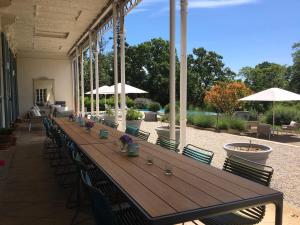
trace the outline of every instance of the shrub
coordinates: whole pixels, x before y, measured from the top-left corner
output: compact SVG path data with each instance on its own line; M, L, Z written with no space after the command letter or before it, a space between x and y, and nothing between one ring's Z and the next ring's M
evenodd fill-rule
M160 103L156 102L153 102L149 104L148 109L153 112L155 112L159 111L161 107Z
M144 98L136 98L134 101L134 107L138 109L148 109L148 105L152 102L150 99Z
M282 105L278 105L274 107L275 117L275 125L289 124L292 120L295 121L300 121L300 111L299 111L297 106L290 106ZM272 108L266 112L263 116L262 121L271 124L273 124L273 110Z
M130 108L134 107L134 100L127 96L126 97L126 104L128 108Z
M170 105L168 104L164 107L165 113L166 114L168 114L170 111ZM179 113L180 107L178 102L176 102L175 108L176 114Z
M126 120L138 120L142 118L142 113L137 110L136 110L132 108L128 109L126 116Z
M229 123L227 119L223 118L219 118L217 128L220 130L228 130L229 126Z
M240 131L245 131L246 129L246 124L244 120L240 119L229 118L228 120L229 124L229 128Z
M215 118L214 116L199 114L195 114L193 115L189 115L187 119L188 119L188 123L199 127L205 128L209 128L214 127L215 123Z

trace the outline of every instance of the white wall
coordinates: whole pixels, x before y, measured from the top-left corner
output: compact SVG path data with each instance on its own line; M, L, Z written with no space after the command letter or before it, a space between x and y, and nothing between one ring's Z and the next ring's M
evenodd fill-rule
M60 55L44 54L21 53L17 55L17 71L18 81L19 103L20 115L22 115L28 111L33 104L33 79L42 78L54 79L54 95L56 101L66 101L67 106L69 109L73 109L73 95L71 61L68 57Z

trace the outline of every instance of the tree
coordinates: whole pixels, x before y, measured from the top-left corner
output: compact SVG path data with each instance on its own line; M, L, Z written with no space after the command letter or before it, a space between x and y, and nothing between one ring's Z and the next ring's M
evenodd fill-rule
M291 77L290 88L294 91L298 93L300 92L300 42L296 43L292 46L293 51L292 55L293 59L293 64L291 68L290 67L291 73Z
M215 85L206 93L205 98L205 102L213 106L217 109L218 112L223 112L227 114L231 114L243 104L242 102L238 101L239 99L251 94L251 90L242 82L217 82L219 83Z
M188 55L188 103L195 105L202 105L205 93L208 90L216 83L222 81L231 81L235 78L235 73L225 66L222 61L223 57L220 55L212 51L208 51L203 48L194 48L192 54Z
M149 96L151 96L151 99L157 101L163 105L169 103L169 42L160 38L157 38L140 44L135 46L129 46L126 50L126 80L129 84L145 90L149 92ZM179 77L179 64L177 56L176 58L177 73L176 76ZM177 87L179 83L179 79L177 79Z
M289 71L287 66L285 66L274 63L267 62L263 62L255 66L254 68L250 67L245 67L240 70L239 75L244 78L244 80L245 84L249 86L253 91L258 92L272 87L285 88L288 86L289 82Z

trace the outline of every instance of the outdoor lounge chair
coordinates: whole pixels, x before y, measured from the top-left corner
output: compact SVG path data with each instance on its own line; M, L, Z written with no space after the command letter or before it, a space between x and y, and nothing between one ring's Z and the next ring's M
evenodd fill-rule
M223 166L223 170L228 172L253 181L261 184L267 186L271 185L270 184L273 173L273 168L271 167L256 163L233 155L226 159ZM259 223L263 218L265 214L266 206L258 206L256 207L240 210L236 212L217 216L199 220L206 225L251 225Z
M212 151L202 149L193 145L189 144L188 145L184 147L182 154L186 156L196 160L202 163L204 163L210 165L214 154Z
M289 125L282 125L282 130L287 131L285 132L289 132L293 133L291 132L297 133L295 132L299 129L300 125L300 124L294 121L291 121Z
M268 137L270 141L270 138L272 130L271 125L267 124L259 124L257 127L257 137L258 139L260 135L263 135Z
M178 153L179 151L178 149L179 143L176 143L176 141L167 137L161 136L160 135L157 139L156 144L159 145L164 148Z

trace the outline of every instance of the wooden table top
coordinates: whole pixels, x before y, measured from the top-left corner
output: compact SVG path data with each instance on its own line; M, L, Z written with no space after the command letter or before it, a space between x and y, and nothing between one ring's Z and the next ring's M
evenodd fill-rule
M101 144L105 143L118 142L120 137L125 133L122 132L107 126L99 123L95 123L94 127L88 133L85 127L81 127L77 124L75 122L71 122L66 118L52 118L55 122L68 136L71 139L78 145L89 144ZM108 138L103 139L99 138L99 135L100 129L104 129L108 130L109 133ZM139 142L143 140L136 137L129 135L135 142Z
M279 192L272 189L213 167L198 162L182 155L163 149L159 146L146 142L140 142L140 153L139 157L129 157L125 154L120 152L117 143L112 143L85 145L81 145L80 148L84 153L106 172L108 175L119 187L123 191L134 200L135 204L146 212L150 218L154 218L196 210L225 204L238 202L247 199L251 199L267 195L271 195ZM165 175L164 169L167 162L173 167L173 175L169 176ZM149 155L153 155L154 165L147 165L146 160Z

